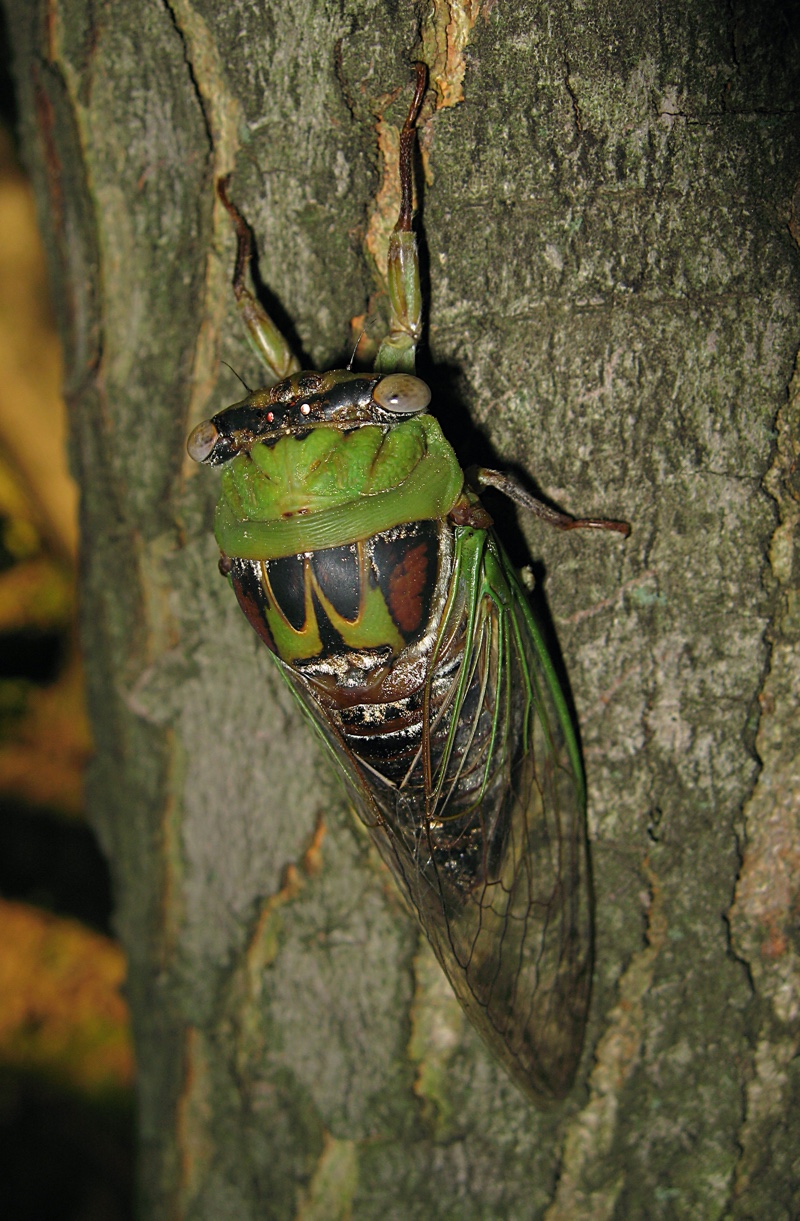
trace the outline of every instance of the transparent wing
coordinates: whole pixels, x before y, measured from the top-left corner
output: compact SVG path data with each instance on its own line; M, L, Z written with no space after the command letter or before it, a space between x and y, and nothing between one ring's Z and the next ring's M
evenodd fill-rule
M432 697L426 747L431 761L423 832L408 862L408 838L395 823L392 848L429 939L468 1016L517 1081L539 1098L559 1098L569 1090L581 1049L589 999L592 963L591 899L585 824L585 792L579 754L564 698L526 598L502 550L492 536L477 531L458 548L455 579L461 583L441 638L464 638L464 649L450 711Z
M394 747L386 733L380 740L381 752L396 751L392 779L366 758L336 722L311 712L344 771L359 813L383 857L415 909L434 950L470 1020L521 1087L538 1100L563 1097L571 1085L581 1048L589 998L592 966L591 900L586 838L584 784L577 745L562 692L526 598L498 542L489 531L458 530L450 595L421 698L408 707ZM293 684L307 707L316 703L300 680Z

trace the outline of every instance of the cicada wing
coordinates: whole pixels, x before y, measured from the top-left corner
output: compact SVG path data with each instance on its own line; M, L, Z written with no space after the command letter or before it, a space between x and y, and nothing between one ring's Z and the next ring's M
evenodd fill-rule
M420 861L426 850L421 846L428 841L423 802L418 794L408 795L387 784L381 776L376 776L354 752L336 716L330 715L315 692L313 685L276 657L282 674L313 728L334 762L336 774L342 782L353 807L394 878L404 900L426 929L442 908L435 876L420 869Z
M390 781L358 753L338 717L328 715L308 684L287 666L282 671L334 757L360 818L419 920L468 1017L525 1092L540 1100L561 1098L570 1087L581 1048L591 983L592 939L584 787L579 754L564 698L528 602L498 542L486 531L462 531L457 538L451 594L440 632L441 645L429 670L417 738L409 728L400 737L418 743L402 781Z
M438 772L433 769L426 842L421 848L417 873L435 879L436 903L417 903L426 932L468 1016L523 1089L542 1099L563 1097L571 1085L582 1044L591 983L592 955L591 897L585 822L585 792L579 753L565 701L538 628L511 566L493 536L484 536L479 567L471 579L477 591L459 607L466 633L461 686L449 720L449 748L442 749ZM436 731L431 732L431 753L437 759Z

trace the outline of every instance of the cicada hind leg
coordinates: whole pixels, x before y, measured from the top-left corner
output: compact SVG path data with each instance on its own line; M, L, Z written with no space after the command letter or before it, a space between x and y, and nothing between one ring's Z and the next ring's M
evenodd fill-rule
M624 521L608 519L576 518L555 509L530 493L515 477L507 473L486 468L472 467L467 473L467 481L478 490L489 486L500 491L517 504L526 509L539 519L560 530L587 529L595 529L620 533L624 537L628 537L631 529L630 524Z

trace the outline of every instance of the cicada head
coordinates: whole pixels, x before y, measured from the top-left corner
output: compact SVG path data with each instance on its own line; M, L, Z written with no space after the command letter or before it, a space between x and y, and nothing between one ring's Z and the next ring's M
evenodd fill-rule
M301 372L254 394L194 428L187 444L189 455L199 462L223 466L222 495L216 518L216 537L225 556L252 559L272 559L355 542L402 523L446 516L462 491L463 476L456 457L427 408L431 397L428 385L411 374L364 375L336 369L323 374Z
M343 370L333 370L326 373L301 372L284 379L270 388L257 391L197 426L188 437L187 451L194 460L212 465L225 464L242 452L249 452L256 443L276 444L283 437L305 438L310 429L325 428L347 433L352 428L373 425L386 430L426 410L431 400L430 388L420 378L404 373L382 376L366 376Z

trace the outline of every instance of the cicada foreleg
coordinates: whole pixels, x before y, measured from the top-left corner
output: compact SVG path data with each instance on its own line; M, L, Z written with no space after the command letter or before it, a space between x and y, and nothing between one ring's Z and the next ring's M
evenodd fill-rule
M237 254L232 284L235 298L246 328L247 336L253 350L274 380L281 380L300 370L300 364L285 339L249 288L246 281L252 257L251 236L249 228L241 214L228 197L227 190L229 177L217 180L217 194L232 219L237 237Z
M615 520L575 518L554 509L531 494L510 474L485 468L473 467L467 473L467 481L477 489L492 487L500 491L517 504L534 514L537 518L558 529L565 530L589 528L603 530L615 531L626 537L630 534L630 526L627 522Z
M422 293L417 242L412 226L413 210L413 157L417 121L427 86L427 69L424 63L416 63L416 91L400 135L399 162L401 202L398 218L389 240L387 274L390 309L389 333L381 342L375 361L375 371L381 373L414 373L416 348L421 336L423 323Z

